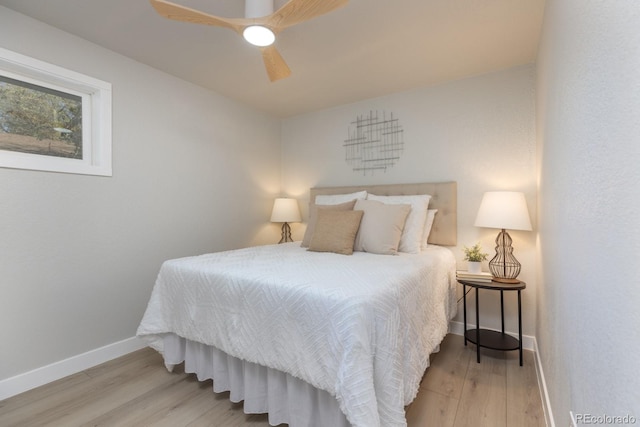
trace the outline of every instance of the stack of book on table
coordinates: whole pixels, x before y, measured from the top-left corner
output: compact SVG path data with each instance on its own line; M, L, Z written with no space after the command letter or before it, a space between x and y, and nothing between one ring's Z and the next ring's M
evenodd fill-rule
M472 281L485 282L491 282L493 277L491 273L485 272L475 273L471 273L467 271L458 270L456 273L457 279L468 280Z

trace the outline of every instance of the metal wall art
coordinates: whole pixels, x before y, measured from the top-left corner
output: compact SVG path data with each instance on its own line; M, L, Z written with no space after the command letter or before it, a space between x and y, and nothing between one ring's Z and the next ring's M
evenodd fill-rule
M359 115L350 125L348 131L348 138L344 141L345 159L354 171L364 175L373 174L377 171L385 172L399 160L404 148L403 131L402 127L392 113L371 111L365 115Z

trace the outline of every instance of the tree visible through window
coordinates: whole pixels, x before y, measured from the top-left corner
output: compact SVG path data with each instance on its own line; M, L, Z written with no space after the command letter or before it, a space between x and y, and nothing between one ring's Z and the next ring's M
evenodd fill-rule
M0 75L0 150L5 150L50 156L78 159L83 159L82 144L82 97L17 80Z

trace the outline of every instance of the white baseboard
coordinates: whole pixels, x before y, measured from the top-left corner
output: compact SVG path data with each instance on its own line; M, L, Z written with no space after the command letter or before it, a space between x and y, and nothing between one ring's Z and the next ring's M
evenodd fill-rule
M37 369L5 379L0 381L0 401L40 386L76 373L140 349L147 345L136 337L132 337L127 339L65 359Z
M547 427L555 427L555 423L551 408L550 400L539 354L539 350L535 336L523 335L523 349L533 351L534 355L534 360L537 378L540 391L545 420ZM450 333L462 336L464 335L464 325L462 322L450 321L449 326L449 331ZM517 337L517 333L507 331L505 332L516 337ZM474 328L475 324L471 324L467 323L467 328Z
M550 399L543 370L542 365L539 354L539 348L538 350L537 340L534 339L534 345L535 347L534 354L536 370L543 408L547 427L555 427L555 423L551 407Z

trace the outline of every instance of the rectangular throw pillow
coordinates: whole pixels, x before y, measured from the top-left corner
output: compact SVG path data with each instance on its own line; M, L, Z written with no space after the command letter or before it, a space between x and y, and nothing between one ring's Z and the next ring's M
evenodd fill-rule
M354 211L362 210L364 214L355 240L354 250L372 253L388 255L393 255L397 254L400 240L405 224L408 215L411 210L411 206L407 204L393 205L371 200L358 200L354 207Z
M422 248L422 242L424 227L426 221L428 206L431 196L429 195L409 195L387 196L379 196L368 193L367 200L373 200L382 202L388 204L411 204L411 211L407 218L398 249L399 252L412 253L420 253Z
M315 204L320 205L334 205L343 203L354 200L361 199L366 199L367 195L366 190L347 194L321 195L316 195Z
M356 200L352 200L345 203L330 205L311 205L310 208L308 225L302 240L301 247L308 247L314 232L316 226L317 218L317 214L318 210L328 210L345 211L349 211L353 210Z
M332 252L340 254L349 255L353 254L354 243L363 214L363 211L352 211L319 210L315 230L308 248L309 251L326 252Z
M438 211L437 209L428 209L423 234L422 245L422 249L425 250L428 244L428 240L433 224L435 216Z

